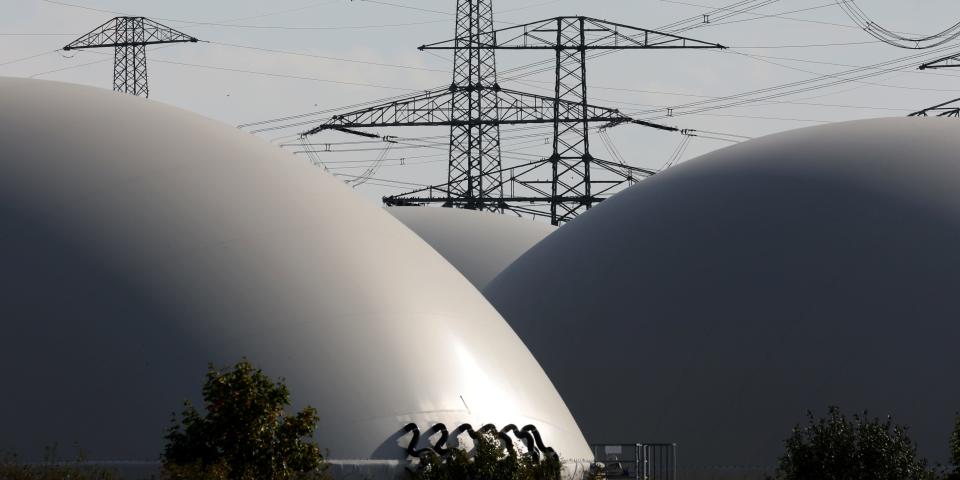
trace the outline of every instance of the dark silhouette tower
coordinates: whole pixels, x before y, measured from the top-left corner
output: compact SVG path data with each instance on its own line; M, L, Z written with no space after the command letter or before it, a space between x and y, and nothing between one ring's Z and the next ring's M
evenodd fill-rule
M450 87L434 90L335 116L328 121L302 133L301 139L330 129L372 138L380 136L356 129L410 126L448 126L451 132L447 183L382 198L387 205L437 205L547 217L555 225L566 222L615 192L617 188L656 172L591 156L589 129L631 123L673 132L678 129L631 118L614 109L588 103L586 69L587 51L638 49L700 49L725 47L676 35L583 17L560 17L494 31L490 0L458 0L456 38L420 47L426 49L452 50L454 57L454 80ZM546 50L555 53L555 90L552 97L501 88L497 82L494 52L499 49L520 50ZM501 165L499 132L502 125L527 125L546 124L553 125L553 155L506 168Z
M448 187L450 195L459 199L457 206L468 209L502 211L502 182L500 136L500 125L490 121L497 119L498 91L495 51L479 46L492 41L493 21L492 0L458 0L457 5L455 34L457 39L454 51L453 80L450 88L452 93L450 118L456 123L450 127L450 144L448 178Z
M144 17L115 17L64 47L64 50L86 49L114 47L114 73L113 90L143 97L149 97L146 50L146 45L174 43L197 42L198 39Z
M553 150L548 162L551 168L549 186L549 216L553 224L559 224L569 220L598 203L614 187L633 180L631 176L612 171L592 156L590 149L590 128L587 86L587 66L588 52L601 51L645 49L688 49L725 48L718 44L713 44L664 32L655 31L583 16L563 16L473 35L471 48L490 50L535 50L550 51L555 57L554 95L557 100L553 117ZM422 50L455 50L468 39L456 38L451 40L422 46Z

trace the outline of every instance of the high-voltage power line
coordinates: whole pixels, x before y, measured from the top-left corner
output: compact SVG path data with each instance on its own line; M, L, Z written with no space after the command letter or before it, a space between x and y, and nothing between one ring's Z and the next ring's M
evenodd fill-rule
M144 17L132 17L120 16L108 21L64 47L66 51L73 50L114 47L114 75L113 90L139 96L149 97L146 51L146 45L192 42L197 42L198 39Z
M887 29L876 23L864 12L859 7L854 0L835 0L836 3L856 25L875 38L889 45L909 49L927 49L946 44L960 37L960 22L955 24L940 32L930 35L907 36Z
M480 31L477 27L493 23L478 19L490 11L489 0L458 0L457 38L420 47L455 51L454 83L448 89L436 90L336 116L329 121L303 133L303 138L329 129L374 136L354 129L376 127L417 126L447 126L451 127L450 158L447 183L384 198L387 205L436 204L455 207L501 211L505 209L548 218L554 224L565 222L595 205L620 186L655 172L593 157L590 152L589 131L592 126L611 127L629 122L676 132L675 128L636 120L616 110L588 103L586 76L587 51L600 50L701 48L723 48L722 46L675 35L584 17L559 17L505 29ZM555 52L555 89L552 97L504 89L496 82L493 52L499 49L551 50ZM550 157L507 168L500 166L499 126L505 125L527 125L532 124L553 124L553 151Z

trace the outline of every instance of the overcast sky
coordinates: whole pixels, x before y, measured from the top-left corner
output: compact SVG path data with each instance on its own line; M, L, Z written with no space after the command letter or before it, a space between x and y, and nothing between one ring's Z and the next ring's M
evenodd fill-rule
M148 54L151 98L236 125L344 106L449 85L451 64L446 52L423 53L416 46L452 37L455 0L281 0L261 1L219 0L182 1L86 0L0 0L0 75L38 78L112 88L112 52L54 52L60 47L117 14L149 16L208 42L156 47ZM900 49L876 41L854 24L832 0L778 0L762 8L685 32L686 36L731 46L727 51L623 51L590 61L588 72L591 102L684 128L713 132L734 140L818 124L870 117L897 116L960 96L960 73L943 70L919 72L914 68L919 61L945 55L955 50L919 51ZM505 26L561 15L585 15L652 29L735 2L731 0L514 0L494 2L497 24ZM858 0L859 7L888 30L931 35L960 21L960 3L955 0ZM683 136L634 126L621 126L609 131L611 140L624 159L636 166L659 168L671 157ZM445 182L447 153L441 149L392 149L375 177L421 184ZM848 76L832 77L836 84L822 88L774 90L787 95L736 105L731 100L692 108L685 104L796 82L915 55L913 63L896 64L892 70L864 70L877 74L850 82ZM380 155L378 144L354 146L334 145L333 150L356 149L360 152L322 154L336 172L361 173ZM546 130L513 132L504 128L504 156L512 158L548 154ZM500 71L549 58L548 51L506 51L497 53ZM503 82L503 87L549 94L550 74ZM696 136L681 157L685 160L731 143L722 140ZM400 192L401 186L374 181L357 188L369 199ZM446 129L380 131L407 137L439 136L436 146L443 146ZM255 133L280 144L295 129ZM317 143L357 140L338 134L325 134ZM594 140L594 156L612 158L602 141ZM673 118L663 118L665 107L675 107Z

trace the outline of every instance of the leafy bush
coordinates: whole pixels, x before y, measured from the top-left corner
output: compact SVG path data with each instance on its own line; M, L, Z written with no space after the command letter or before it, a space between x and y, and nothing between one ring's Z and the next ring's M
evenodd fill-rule
M781 480L916 480L932 478L934 474L927 470L926 461L917 456L915 445L907 435L906 427L894 425L889 416L883 421L876 418L870 419L865 412L861 415L856 414L849 418L841 413L837 407L829 407L827 418L815 419L812 412L808 412L808 424L804 426L797 425L785 442L786 452L780 459L775 478Z
M560 478L561 466L559 459L551 456L538 460L529 454L519 454L506 450L496 436L488 432L478 433L474 441L474 449L472 455L462 448L454 450L448 455L443 457L433 454L425 454L420 457L420 462L412 476L417 480L555 480Z
M309 406L293 416L287 416L283 409L290 404L288 390L281 380L274 383L258 369L254 369L248 361L244 360L235 365L232 370L222 370L209 366L203 390L206 415L202 415L189 402L185 402L181 426L175 415L166 435L167 444L163 454L163 472L165 477L172 480L195 480L200 479L221 480L283 480L308 477L323 477L325 465L318 446L307 438L312 437L318 418L316 410Z

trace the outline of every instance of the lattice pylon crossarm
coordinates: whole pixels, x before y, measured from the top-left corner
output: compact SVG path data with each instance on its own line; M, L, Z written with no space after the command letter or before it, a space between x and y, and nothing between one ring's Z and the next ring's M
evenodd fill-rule
M954 54L949 56L941 58L922 64L918 67L920 70L946 68L953 68L960 67L960 54Z
M452 104L457 97L448 89L431 91L350 112L336 115L326 122L303 132L301 136L311 136L327 130L370 128L425 126L459 126L480 125L497 126L554 123L555 113L559 108L561 122L585 121L591 123L618 124L635 120L623 114L619 110L588 104L584 117L583 104L562 99L558 102L554 97L526 93L512 90L496 88L474 90L496 92L496 105L485 115L474 118L457 118L450 113L455 110Z
M460 37L421 46L420 50L454 50L460 45L468 44L487 49L584 49L588 50L603 49L626 49L727 48L722 45L664 32L636 27L584 16L562 16L500 29L469 37ZM564 37L571 27L583 31L581 46L574 46L557 39L558 30ZM576 32L575 37L581 37L580 32Z
M64 50L112 47L119 47L133 45L146 45L170 43L198 42L198 39L172 28L166 26L144 17L130 17L125 16L113 18L63 47ZM133 29L140 31L135 37L130 37Z
M960 98L957 98L910 114L907 116L922 117L932 116L943 117L960 117Z

